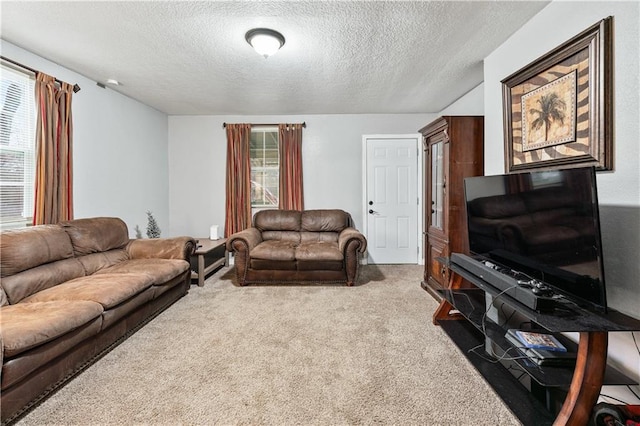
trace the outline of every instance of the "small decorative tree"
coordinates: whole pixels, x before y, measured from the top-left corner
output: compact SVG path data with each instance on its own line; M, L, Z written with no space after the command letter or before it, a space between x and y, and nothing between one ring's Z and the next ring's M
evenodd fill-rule
M140 229L138 225L136 225L135 228L135 235L136 239L142 239L142 234Z
M147 211L146 213L148 218L148 223L146 231L148 239L149 238L159 238L161 234L161 231L154 217L153 216L151 211Z

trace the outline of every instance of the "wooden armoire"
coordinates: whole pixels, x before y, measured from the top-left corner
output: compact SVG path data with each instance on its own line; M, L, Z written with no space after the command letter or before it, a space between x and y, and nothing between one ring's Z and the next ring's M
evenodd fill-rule
M425 216L424 221L424 237L425 269L422 287L438 300L442 298L436 291L448 287L449 272L445 265L437 261L437 257L447 257L453 252L468 253L469 249L467 233L466 213L463 182L465 177L484 175L483 141L484 137L484 116L443 116L419 130L423 136L424 156L424 174L425 178L424 193Z

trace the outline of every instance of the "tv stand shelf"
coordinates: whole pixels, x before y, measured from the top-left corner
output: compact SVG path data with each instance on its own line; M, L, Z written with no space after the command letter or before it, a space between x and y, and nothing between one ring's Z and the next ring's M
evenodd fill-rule
M438 292L443 298L433 317L434 324L440 325L443 329L496 391L524 425L582 425L587 423L603 384L612 385L632 385L638 383L618 371L606 365L608 331L640 331L640 321L613 310L603 313L594 313L569 302L562 302L556 310L549 312L538 312L528 308L476 276L443 258L451 272L448 287ZM488 309L486 295L493 297L493 306L505 306L515 311L533 324L532 328L552 333L569 332L578 332L580 336L575 367L561 367L539 366L526 359L514 359L520 355L505 338L506 328L486 316ZM505 353L506 366L489 359L489 355L483 352L488 339L494 352ZM520 371L531 379L531 393L507 369ZM553 395L563 394L568 391L562 407L557 411L551 401ZM470 282L476 287L462 287L463 280Z
M447 267L457 275L469 281L484 292L494 297L498 296L506 303L537 324L552 333L557 332L619 331L633 331L640 326L640 321L636 320L616 311L610 309L606 314L602 314L587 310L565 299L558 303L558 309L548 312L541 312L530 309L516 300L504 294L481 278L476 276L455 264L447 262ZM450 288L444 291L450 291Z
M446 300L473 326L488 338L506 354L505 358L518 358L522 355L505 339L505 329L484 315L487 309L485 302L485 291L478 289L460 289L458 290L440 290L441 296ZM546 387L567 387L571 384L573 373L573 367L543 366L534 365L524 358L513 360L523 372L525 372L540 385ZM636 382L612 367L607 366L603 384L608 385L636 385ZM566 341L562 341L568 349L577 352L577 346Z

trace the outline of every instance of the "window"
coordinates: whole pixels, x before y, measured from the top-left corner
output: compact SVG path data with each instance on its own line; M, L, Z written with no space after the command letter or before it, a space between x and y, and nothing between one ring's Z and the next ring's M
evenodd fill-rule
M0 78L0 228L24 227L31 223L33 212L35 165L35 140L36 110L34 96L34 76L2 64Z
M251 204L252 208L277 208L279 203L279 171L278 128L257 127L251 130L250 156L251 164Z

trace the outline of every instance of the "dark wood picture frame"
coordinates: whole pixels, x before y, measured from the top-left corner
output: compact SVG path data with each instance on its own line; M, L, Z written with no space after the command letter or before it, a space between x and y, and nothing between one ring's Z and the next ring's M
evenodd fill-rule
M613 16L600 21L565 43L502 80L505 141L505 167L508 172L547 168L595 166L597 170L613 170Z

